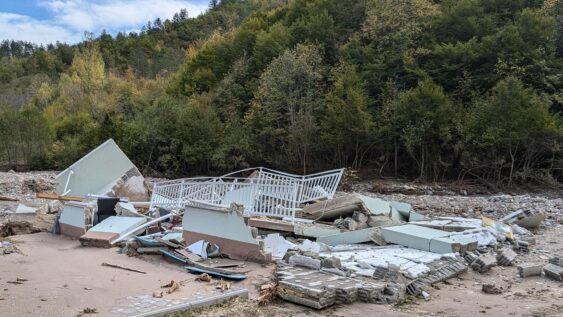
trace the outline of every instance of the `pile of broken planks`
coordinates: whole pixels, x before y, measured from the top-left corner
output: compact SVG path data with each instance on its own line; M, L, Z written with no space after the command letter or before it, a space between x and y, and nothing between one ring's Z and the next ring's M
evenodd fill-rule
M428 217L415 211L410 204L354 194L335 194L343 169L308 175L295 175L263 168L243 170L216 178L195 178L154 183L151 196L142 175L113 141L109 140L58 175L56 194L45 194L40 197L60 201L65 205L57 216L53 232L78 238L84 247L120 247L122 252L130 256L160 256L183 267L187 272L198 275L198 280L207 281L211 278L231 280L235 283L246 278L245 261L276 264L277 286L267 288L285 300L317 309L337 304L348 304L358 301L379 304L402 302L408 296L428 297L428 286L465 273L470 269L482 273L496 266L514 265L519 254L527 253L536 241L529 229L538 226L546 216L519 210L501 219L448 217ZM518 269L522 277L541 275L557 280L563 279L562 256L550 258L549 263L520 263Z

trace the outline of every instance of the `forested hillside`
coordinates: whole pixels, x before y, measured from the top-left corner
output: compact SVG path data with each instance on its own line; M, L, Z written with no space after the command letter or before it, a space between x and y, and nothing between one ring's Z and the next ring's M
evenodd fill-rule
M530 182L555 185L563 180L563 1L551 0L225 0L211 2L208 12L192 19L184 10L169 20L152 21L139 33L87 37L78 45L55 44L43 47L21 42L3 42L0 48L0 160L4 168L61 169L106 139L113 137L136 164L171 176L221 172L255 164L307 173L328 167L368 168L381 175L437 180L474 179L501 186Z

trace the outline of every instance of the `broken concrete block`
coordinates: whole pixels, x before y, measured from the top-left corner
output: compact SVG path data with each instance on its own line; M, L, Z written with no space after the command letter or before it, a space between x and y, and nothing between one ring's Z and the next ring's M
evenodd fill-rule
M525 241L524 241L519 240L515 241L515 248L517 252L522 253L529 253L529 243Z
M367 214L380 215L389 215L391 211L391 207L389 202L379 199L356 194L351 194L307 205L303 207L303 213L304 217L311 219L323 220L328 219L334 219L340 217L345 217L353 214L354 211L361 210Z
M389 283L391 284L387 284L384 290L382 297L384 303L387 304L393 304L397 303L398 304L404 302L404 301L406 297L406 286L403 284L399 284Z
M117 202L115 206L115 211L117 215L121 216L132 217L136 217L140 216L140 215L132 203L126 202Z
M557 281L563 281L563 267L561 267L557 265L549 263L543 267L543 271L545 275L545 276Z
M209 206L187 206L184 210L184 214L182 224L185 243L189 245L201 240L207 241L219 246L222 253L233 259L240 260L250 260L261 262L266 260L265 255L262 251L259 242L252 235L251 228L245 224L243 216L233 207L228 208Z
M368 234L371 241L380 246L386 245L386 241L385 241L381 232L381 228L371 228L373 229L369 231L369 234Z
M549 263L563 267L563 256L559 255L552 257L549 259Z
M515 259L516 259L517 255L513 250L505 248L506 249L503 249L497 253L497 261L499 265L504 266L510 266Z
M482 273L483 273L489 270L493 267L497 265L497 262L496 257L490 254L484 254L479 257L474 261L471 264L471 268L476 271Z
M358 229L359 223L354 220L355 219L349 218L345 218L343 222L343 224L344 228L349 229L347 230L353 231Z
M359 211L354 211L352 218L353 219L358 223L362 224L363 223L367 223L368 219L368 216L363 213Z
M318 254L321 250L325 249L327 246L321 243L316 242L312 242L311 240L306 239L300 244L295 246L296 249L305 252L310 252Z
M341 267L341 260L335 257L330 257L328 258L323 258L321 261L321 267L326 268L335 268L340 269Z
M268 234L263 240L264 244L264 248L263 248L266 252L270 252L274 258L283 258L287 251L295 247L295 244L288 241L277 233L273 234Z
M320 270L321 266L321 260L312 258L307 256L299 255L294 255L289 257L288 262L291 265L296 266L300 266L309 268L317 270Z
M521 227L528 229L531 228L535 228L539 226L542 221L546 219L546 215L542 213L534 213L530 211L526 210L518 210L500 219L500 221L509 224L516 224Z
M393 221L389 216L385 215L369 215L367 223L369 227L380 227L389 226L395 223Z
M519 265L518 264L517 268L519 276L523 278L533 276L539 276L541 275L544 264L538 263L523 263Z
M382 303L383 293L385 289L385 284L369 283L361 283L358 288L358 300L368 303Z
M93 212L94 206L88 203L67 202L64 207L59 219L60 229L60 233L67 236L78 238L85 234L88 229L92 226L93 220Z

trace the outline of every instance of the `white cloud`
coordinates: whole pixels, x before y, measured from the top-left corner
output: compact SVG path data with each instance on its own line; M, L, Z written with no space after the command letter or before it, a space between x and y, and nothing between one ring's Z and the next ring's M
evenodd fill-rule
M73 43L78 41L81 39L81 35L64 27L53 24L48 21L38 21L24 15L0 12L0 40L9 39L22 40L40 44L55 43L56 41Z
M97 36L104 28L110 33L134 29L138 30L149 21L153 21L158 17L162 19L170 18L181 9L186 8L190 17L194 17L206 11L206 5L200 1L188 0L99 0L95 1L75 0L42 0L38 3L51 13L51 18L47 20L38 20L27 16L0 12L0 39L14 39L30 41L44 44L57 41L73 43L78 41L82 38L84 31L92 32Z

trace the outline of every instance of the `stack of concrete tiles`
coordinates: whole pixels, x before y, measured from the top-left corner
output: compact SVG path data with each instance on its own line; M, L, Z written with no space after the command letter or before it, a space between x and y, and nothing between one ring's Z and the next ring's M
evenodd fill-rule
M279 280L278 290L278 294L285 300L303 305L317 309L322 309L330 306L336 303L336 292L334 288L330 289L325 285L326 274L319 271L310 270L306 268L296 267L280 267L277 272Z
M297 266L284 266L282 265L278 267L277 275L279 279L278 294L284 299L296 303L317 309L322 309L335 304L350 304L358 300L371 303L383 303L387 301L382 297L384 297L385 284L373 282L367 282L348 277L345 277Z
M358 300L369 303L382 303L383 294L385 289L385 284L375 283L362 283L358 289Z
M428 285L432 285L443 281L461 274L467 272L468 268L466 264L460 259L456 259L452 258L447 261L441 265L436 267L436 268L426 275L413 281L406 286L406 290L408 294L413 295L419 295L421 292L423 287Z

